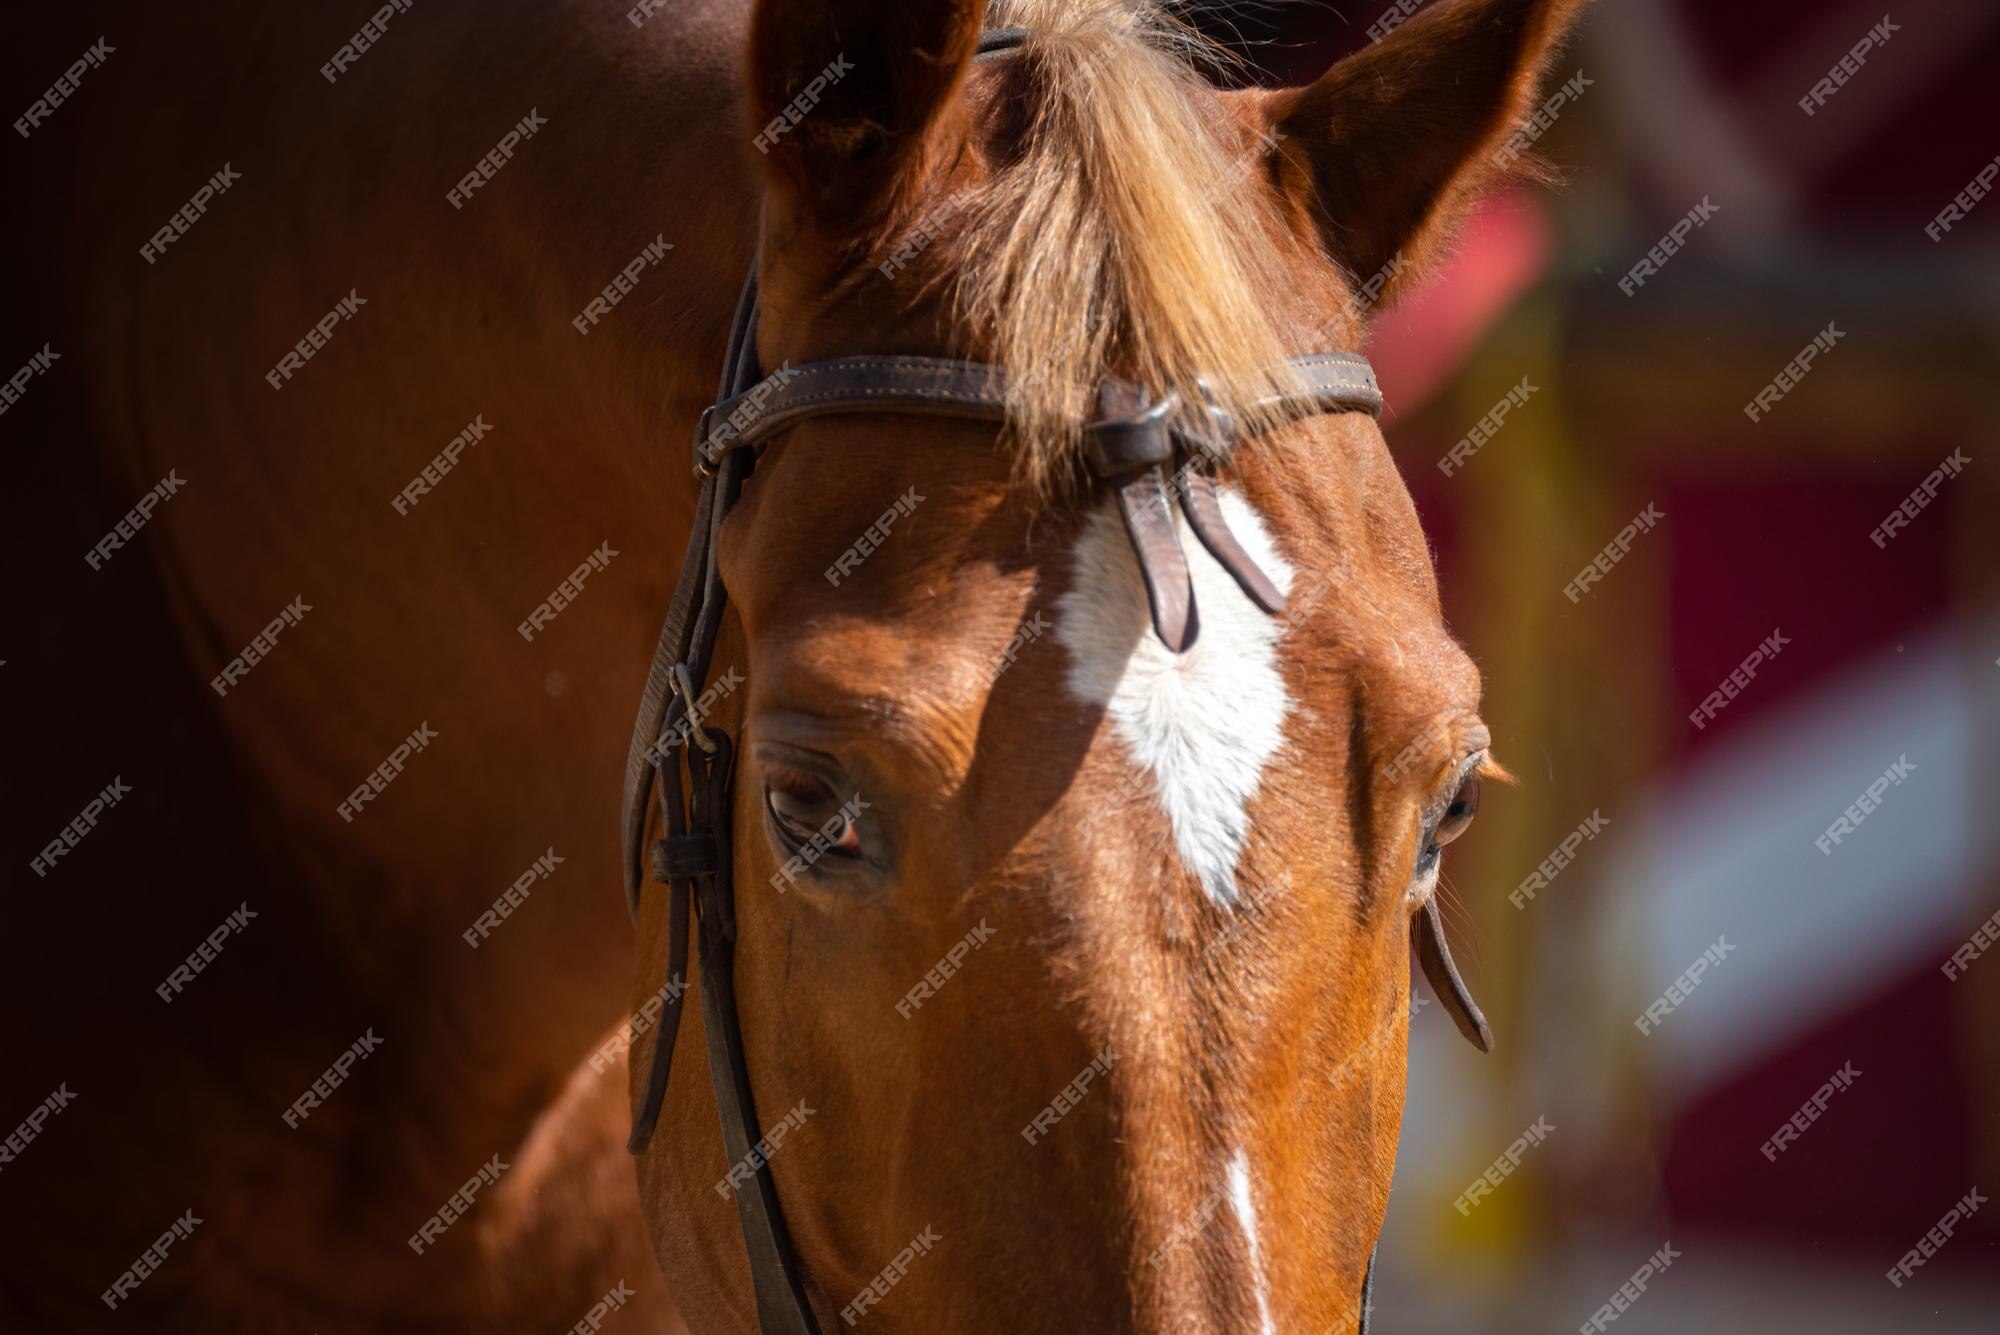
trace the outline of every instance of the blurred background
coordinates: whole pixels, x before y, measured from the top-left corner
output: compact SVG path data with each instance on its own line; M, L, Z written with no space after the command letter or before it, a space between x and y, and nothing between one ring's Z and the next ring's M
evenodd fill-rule
M1954 0L1891 8L1814 0L1601 0L1547 84L1586 79L1537 144L1566 186L1492 199L1437 282L1381 316L1372 349L1393 412L1384 422L1435 548L1452 627L1483 667L1496 752L1521 783L1488 791L1480 822L1453 852L1449 897L1461 960L1499 1035L1492 1057L1471 1052L1435 1005L1413 1019L1409 1104L1376 1297L1376 1328L1391 1332L1576 1330L1668 1242L1678 1256L1615 1321L1618 1332L1993 1331L2000 1323L2000 1210L1980 1210L1899 1289L1885 1275L1968 1191L2000 1185L2000 957L1942 968L2000 906L2000 461L1992 457L2000 411L2000 202L1977 205L1934 239L1925 230L2000 152L2000 5ZM1258 42L1263 81L1298 83L1421 5L1343 2L1231 8L1204 21ZM1664 517L1574 603L1564 588L1649 503ZM1755 422L1744 407L1831 322L1841 337ZM1910 771L1829 854L1814 843L1896 761ZM1525 378L1532 391L1449 477L1438 462ZM1967 463L1880 546L1871 533L1956 450ZM1704 201L1711 208L1665 263L1623 292L1619 281ZM1635 1021L1720 940L1728 949L1646 1034ZM1689 718L1775 632L1778 646L1712 718ZM1807 116L1799 102L1887 18L1888 28ZM1777 1131L1830 1083L1795 1140L1764 1154ZM1542 886L1521 887L1577 831L1573 857ZM1500 1185L1455 1208L1489 1167Z

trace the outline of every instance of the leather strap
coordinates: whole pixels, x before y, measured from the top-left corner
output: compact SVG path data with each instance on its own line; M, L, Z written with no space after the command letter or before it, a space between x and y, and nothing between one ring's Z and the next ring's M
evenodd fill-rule
M1416 928L1418 953L1427 979L1444 1004L1462 1034L1484 1053L1491 1051L1492 1037L1488 1024L1465 984L1450 954L1437 897L1434 893L1419 914ZM1369 1335L1372 1319L1373 1299L1379 1239L1372 1249L1363 1283L1358 1324L1358 1335Z
M820 1329L805 1290L802 1267L791 1244L767 1161L751 1153L760 1133L732 979L736 929L733 908L733 862L729 841L733 762L733 744L721 729L706 729L715 751L690 750L688 760L699 773L700 795L693 808L694 820L714 833L716 871L699 881L700 979L703 1020L715 1099L726 1154L731 1164L752 1164L749 1184L739 1186L735 1196L753 1283L760 1330L765 1335L819 1335Z
M1190 572L1176 531L1172 505L1158 468L1127 475L1113 484L1113 495L1137 561L1155 632L1167 649L1180 654L1192 644L1199 630Z
M701 478L688 543L646 680L627 755L621 805L621 863L629 912L636 918L644 877L642 844L656 768L660 765L661 744L668 733L667 709L673 686L672 669L685 662L697 594L705 593L711 577L709 551L721 518L714 477ZM743 286L732 321L718 389L718 399L732 397L757 380L754 349L758 312L757 266L753 263Z
M864 355L833 358L782 368L759 381L730 390L703 414L697 427L694 464L698 472L712 470L722 455L732 450L753 447L809 417L853 413L913 413L994 422L1006 420L1007 384L1004 372L987 364L924 356ZM1368 362L1357 354L1331 353L1294 358L1289 364L1305 383L1300 393L1268 396L1257 407L1301 417L1331 411L1380 412L1384 402ZM1210 408L1211 433L1195 434L1181 423L1170 424L1170 434L1182 453L1211 456L1235 441L1238 433L1226 414ZM1149 405L1145 411L1172 412L1172 402L1163 409Z
M1283 615L1286 609L1285 595L1245 551L1226 524L1212 478L1187 466L1177 471L1174 478L1181 506L1195 535L1220 565L1229 572L1244 593L1264 611L1273 615Z
M1483 1053L1490 1053L1493 1042L1490 1027L1464 981L1450 953L1437 896L1432 894L1421 913L1418 928L1418 955L1426 977L1452 1017L1461 1034Z
M1361 1296L1358 1323L1358 1335L1369 1335L1371 1322L1377 1255L1379 1251L1379 1238L1376 1246L1372 1248L1364 1279Z
M807 418L827 414L866 412L907 413L998 421L1005 419L1004 385L990 366L941 358L884 355L839 357L783 369L719 402L705 413L696 433L696 470L712 468L723 453L738 448L753 447Z
M721 526L740 491L751 457L741 449L726 451L703 474L683 565L658 643L628 751L621 834L628 903L636 915L643 869L640 852L650 794L658 781L666 836L657 848L656 873L670 894L666 986L628 1151L644 1154L651 1142L669 1082L685 996L690 904L699 918L703 1022L725 1148L732 1162L753 1162L751 1182L737 1191L739 1221L751 1272L760 1328L767 1335L820 1335L766 1161L749 1159L758 1124L733 987L734 916L731 823L733 743L727 733L691 716L696 694L707 679L727 598L715 559ZM759 314L755 264L737 304L717 396L719 402L737 401L758 379L754 349ZM690 781L685 793L680 778L684 764ZM700 420L705 436L714 410Z
M1167 426L1172 401L1149 405L1140 387L1114 378L1098 389L1098 420L1087 432L1087 457L1093 469L1110 484L1140 572L1156 634L1171 651L1182 652L1192 643L1198 629L1191 577L1180 542L1164 471L1175 455Z
M686 886L669 880L669 928L666 982L662 990L663 1008L656 1022L645 1087L627 1143L628 1154L638 1155L647 1152L663 1104L677 1038L687 981L686 966L691 893ZM674 774L677 797L678 773Z
M1173 512L1178 501L1199 539L1254 601L1270 614L1283 613L1284 596L1235 540L1223 519L1211 480L1193 469L1201 462L1219 460L1236 441L1236 424L1211 404L1200 432L1177 419L1178 399L1149 400L1142 387L1112 377L1098 387L1097 417L1083 428L1084 459L1093 473L1111 484L1143 578L1156 634L1171 650L1184 653L1198 635L1199 619ZM913 413L1002 423L1007 415L1006 375L991 365L934 357L885 355L840 357L782 369L723 398L703 414L696 431L694 468L706 477L729 455L752 449L808 417L850 413ZM1332 411L1379 412L1383 403L1371 367L1358 355L1341 353L1299 357L1289 364L1305 385L1296 393L1269 396L1258 407L1299 416ZM1178 458L1189 463L1168 481L1167 472Z
M1359 410L1378 416L1384 407L1384 400L1371 364L1365 357L1353 353L1338 352L1303 355L1292 359L1289 364L1304 381L1307 394L1313 398L1319 411ZM1293 401L1284 396L1272 395L1257 406L1261 408L1282 407Z

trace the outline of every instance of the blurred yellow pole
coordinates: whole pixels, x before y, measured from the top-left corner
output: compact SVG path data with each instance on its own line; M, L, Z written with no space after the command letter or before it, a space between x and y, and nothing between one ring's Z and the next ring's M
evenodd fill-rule
M1623 799L1658 760L1656 721L1664 695L1664 585L1674 518L1640 539L1605 579L1573 605L1562 590L1648 501L1665 501L1631 482L1633 456L1614 438L1584 437L1573 422L1560 294L1551 290L1517 308L1461 377L1450 410L1455 420L1471 424L1525 375L1538 390L1453 480L1460 500L1462 559L1453 574L1467 619L1453 629L1481 663L1496 754L1521 779L1517 789L1489 791L1481 827L1452 871L1468 965L1498 1035L1483 1106L1466 1110L1467 1124L1493 1131L1549 1114L1560 1126L1568 1116L1551 1102L1553 1091L1620 1091L1596 1110L1614 1120L1639 1099L1640 1070L1626 1043L1606 1042L1605 1009L1625 1000L1601 996L1593 952L1592 846L1518 909L1508 897L1578 824L1599 810L1615 829L1630 809ZM1441 1209L1456 1250L1504 1269L1547 1242L1555 1221L1551 1168L1593 1142L1588 1126L1571 1124L1567 1142L1533 1159L1467 1220Z

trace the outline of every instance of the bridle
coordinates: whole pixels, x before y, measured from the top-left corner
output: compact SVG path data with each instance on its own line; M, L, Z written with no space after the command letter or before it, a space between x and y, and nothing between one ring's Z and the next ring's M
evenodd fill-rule
M664 1100L682 1011L691 909L698 923L701 1000L714 1096L729 1162L754 1165L749 1184L736 1195L762 1335L820 1335L766 1159L750 1151L760 1135L733 985L734 913L731 813L734 741L725 730L706 725L700 703L727 599L716 562L720 531L763 444L804 419L827 414L914 413L1004 423L1008 400L1005 373L989 364L916 356L846 356L761 375L755 352L760 307L754 259L733 319L717 397L696 423L692 460L700 484L689 542L647 680L627 758L621 824L621 859L629 907L636 918L646 870L641 850L653 785L659 784L665 836L653 846L650 871L668 892L667 974L643 1094L627 1147L635 1156L647 1150ZM1284 613L1284 596L1229 532L1218 503L1211 468L1240 436L1236 422L1210 404L1187 426L1174 396L1155 401L1141 385L1109 377L1096 390L1096 416L1083 427L1084 462L1115 497L1143 577L1154 631L1176 653L1194 643L1200 624L1175 513L1256 604L1272 616ZM1326 353L1290 361L1296 387L1255 406L1289 418L1354 410L1379 416L1383 400L1368 361L1356 353ZM1417 949L1427 977L1465 1036L1486 1052L1491 1033L1451 959L1434 895L1419 917ZM1028 36L1024 29L999 29L981 36L979 57L1013 50ZM1374 1274L1372 1253L1362 1292L1361 1335L1367 1335Z

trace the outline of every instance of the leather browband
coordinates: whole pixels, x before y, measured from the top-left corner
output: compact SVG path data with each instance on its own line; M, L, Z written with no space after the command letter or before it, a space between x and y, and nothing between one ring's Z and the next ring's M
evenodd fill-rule
M941 358L885 355L839 357L782 369L706 410L697 426L693 461L697 472L709 472L729 450L754 447L810 416L850 413L910 413L1000 422L1007 417L1007 384L1004 372L990 365ZM1356 354L1333 353L1294 358L1288 365L1304 385L1298 395L1274 395L1257 406L1305 416L1332 411L1359 411L1378 416L1384 402L1368 360ZM1101 419L1085 427L1086 452L1094 432L1133 426L1132 416L1154 416L1184 454L1219 454L1235 441L1236 427L1216 409L1210 409L1211 429L1198 435L1169 420L1174 400L1148 404L1140 393L1136 412L1124 419ZM1104 477L1111 474L1092 456L1093 471ZM1167 462L1164 454L1145 462Z
M1180 401L1172 395L1155 401L1133 382L1108 377L1096 392L1097 415L1083 426L1083 458L1093 474L1112 488L1139 564L1156 634L1174 652L1186 651L1198 634L1199 620L1175 516L1184 513L1197 539L1266 612L1283 614L1283 595L1228 531L1210 474L1238 441L1239 428L1228 415L1210 403L1201 430L1192 430L1176 413ZM1005 372L986 364L922 356L844 356L779 370L706 410L697 424L692 457L697 474L710 475L724 457L759 445L807 418L825 415L901 413L1001 422L1008 416ZM1292 359L1288 365L1300 388L1270 395L1253 406L1283 418L1350 411L1379 414L1383 400L1370 365L1355 353L1324 353Z

